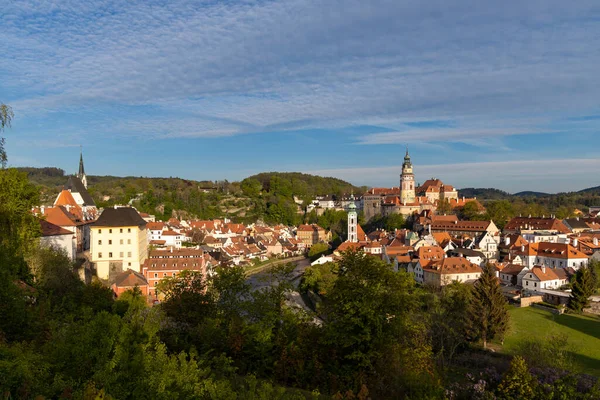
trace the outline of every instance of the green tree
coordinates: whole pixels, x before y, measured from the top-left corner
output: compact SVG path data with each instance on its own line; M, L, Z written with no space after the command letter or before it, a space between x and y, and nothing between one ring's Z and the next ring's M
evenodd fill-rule
M326 243L317 243L312 246L311 247L308 253L308 256L312 262L317 259L322 255L325 254L329 251L329 245Z
M396 229L400 229L405 228L406 224L405 217L401 214L395 213L389 215L384 218L385 222L384 223L384 230L392 232Z
M307 268L304 272L300 286L301 290L306 291L311 290L320 295L323 296L327 295L333 287L334 283L337 278L337 265L334 263L329 263L322 264L318 264Z
M245 178L241 183L241 187L243 194L251 198L255 198L259 196L262 189L262 185L261 182L254 178Z
M503 294L499 285L492 265L488 264L482 269L481 275L474 285L472 301L469 310L469 315L467 331L471 340L482 340L484 348L487 348L488 341L493 339L498 336L502 337L508 328L509 318L507 307L507 302Z
M498 387L497 391L498 399L507 400L531 400L535 398L535 380L529 371L525 360L519 356L515 356L511 362L509 370L505 373L501 382Z
M483 215L476 201L468 201L462 208L459 213L461 218L466 220L475 221L480 220L484 220L488 217L485 215Z
M582 312L584 308L588 307L590 301L589 298L595 293L596 283L594 280L594 276L589 267L582 267L576 272L572 282L572 290L568 305L568 308L576 312Z
M438 296L433 295L434 303L428 313L431 320L430 327L430 333L432 340L433 350L437 357L438 362L442 368L446 367L452 360L454 356L462 347L466 347L467 343L466 333L467 331L469 315L469 308L472 301L472 286L457 282L444 286Z
M14 116L14 114L11 107L5 104L0 103L0 133L4 131L5 127L10 127ZM5 137L0 137L0 166L2 169L6 168L7 160L7 155L5 149Z

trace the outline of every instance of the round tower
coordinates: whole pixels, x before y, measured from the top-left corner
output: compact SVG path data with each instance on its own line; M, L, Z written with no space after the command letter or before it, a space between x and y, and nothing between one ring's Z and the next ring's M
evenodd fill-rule
M348 242L358 243L357 222L357 214L354 195L351 193L350 202L348 209Z
M402 172L400 178L400 199L403 204L408 203L413 203L415 200L415 183L413 169L409 152L407 147L406 153L402 167Z

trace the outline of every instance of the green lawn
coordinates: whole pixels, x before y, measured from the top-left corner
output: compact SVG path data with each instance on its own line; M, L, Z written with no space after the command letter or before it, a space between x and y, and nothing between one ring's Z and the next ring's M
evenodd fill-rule
M600 376L600 318L596 316L584 316L568 314L556 315L551 312L531 307L525 308L514 308L510 310L511 318L511 328L507 336L502 350L510 354L515 351L519 342L524 339L537 338L541 339L556 334L566 334L569 339L569 343L573 349L575 362L580 366L585 373Z

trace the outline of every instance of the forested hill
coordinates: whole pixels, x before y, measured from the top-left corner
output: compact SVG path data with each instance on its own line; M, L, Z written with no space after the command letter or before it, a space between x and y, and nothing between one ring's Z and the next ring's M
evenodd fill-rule
M263 219L269 222L298 223L301 217L294 202L294 196L305 201L312 200L317 194L343 194L352 191L359 194L367 188L356 187L342 180L299 173L288 173L271 172L254 175L240 182L218 181L197 181L178 178L155 178L143 177L87 176L89 191L99 207L132 202L139 210L156 215L160 219L167 219L173 216L207 218L227 217L241 221L253 221ZM28 174L29 180L40 188L42 202L46 204L52 203L67 180L67 176L61 168L33 168L17 168Z
M350 183L334 177L324 177L296 172L265 172L248 177L242 181L243 186L258 181L264 191L269 192L280 190L284 190L297 196L302 198L308 196L313 198L317 195L327 195L327 194L340 196L352 192L359 194L367 190L367 187L356 187Z

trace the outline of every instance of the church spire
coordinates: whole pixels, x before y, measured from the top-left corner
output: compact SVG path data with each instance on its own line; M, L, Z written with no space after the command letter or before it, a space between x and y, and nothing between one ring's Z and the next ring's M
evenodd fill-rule
M82 146L80 146L80 155L79 170L77 176L81 181L86 189L87 189L87 179L85 173L83 159L82 150Z
M81 180L81 177L85 175L83 159L82 150L80 150L80 156L79 169L78 176Z

